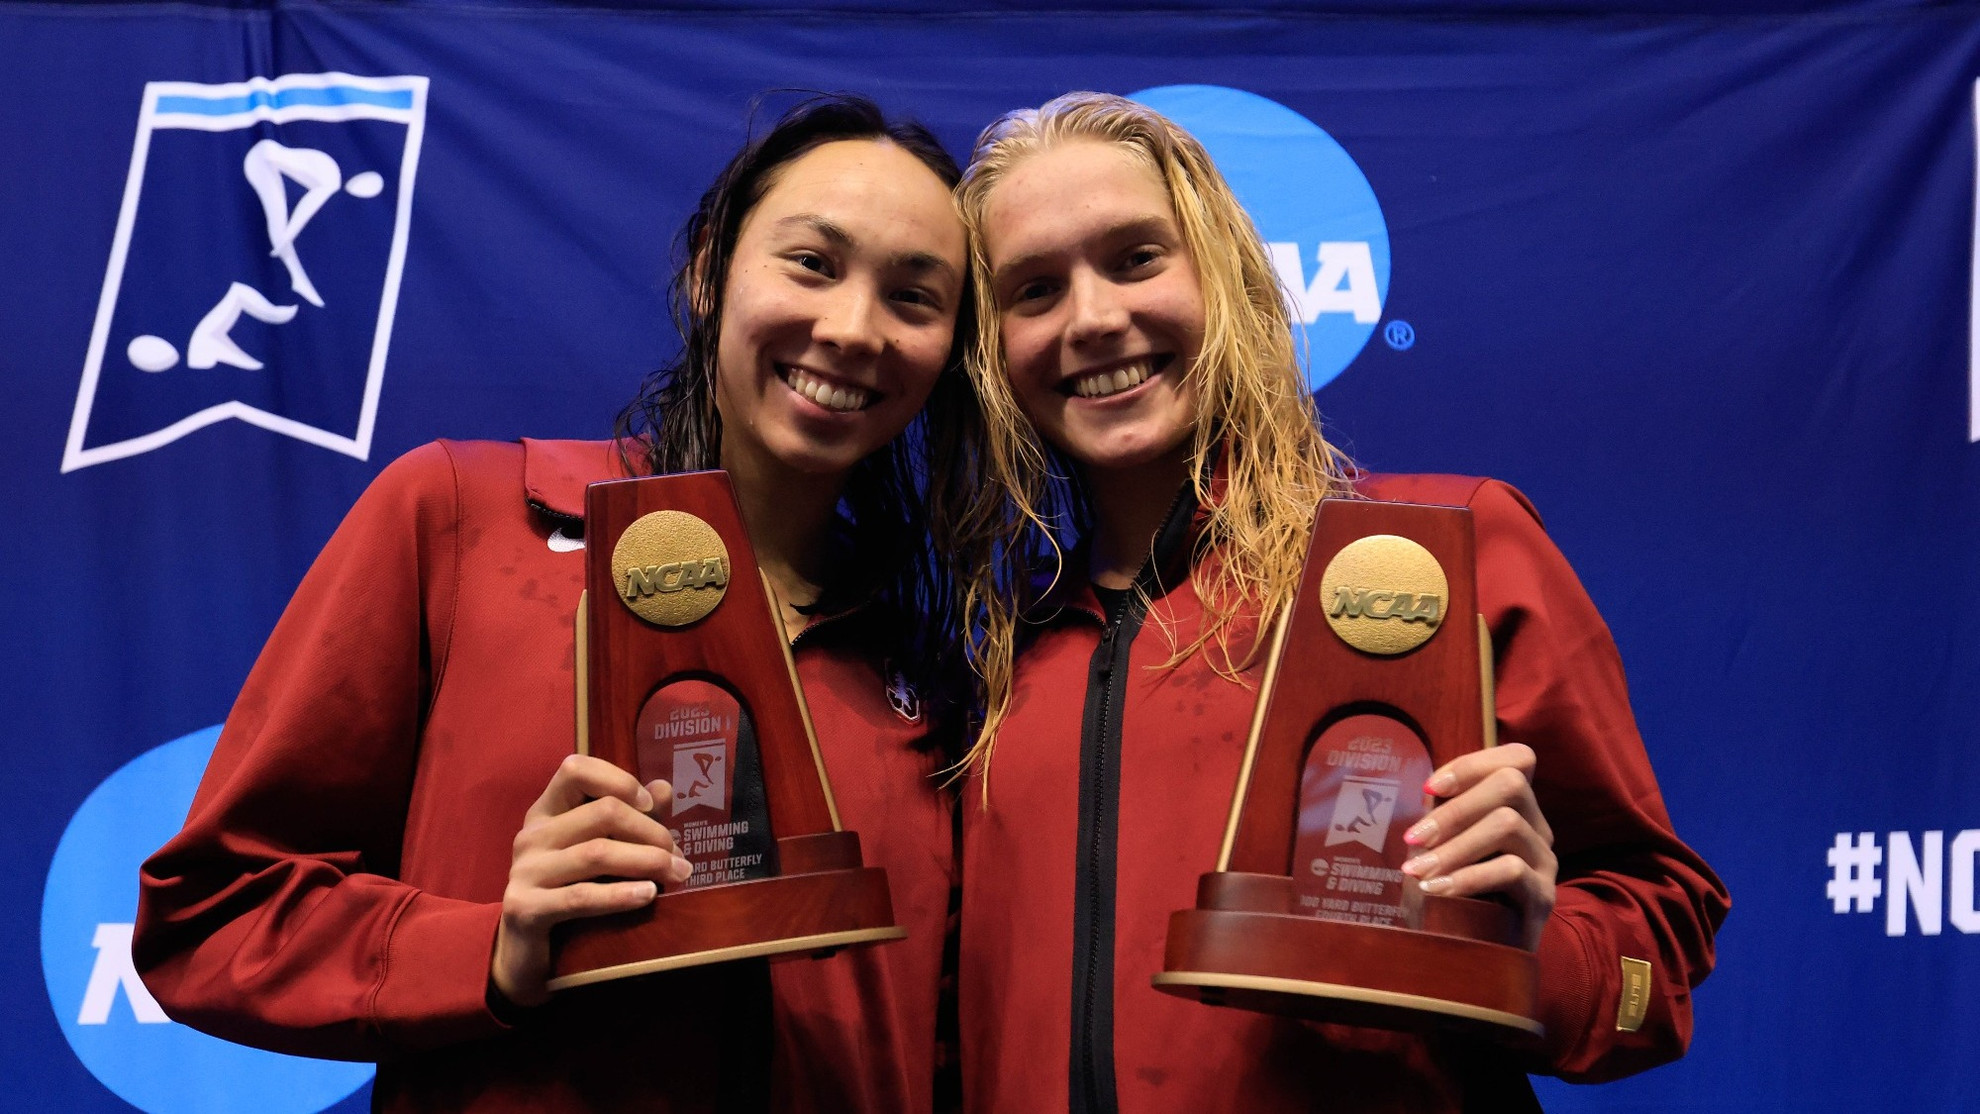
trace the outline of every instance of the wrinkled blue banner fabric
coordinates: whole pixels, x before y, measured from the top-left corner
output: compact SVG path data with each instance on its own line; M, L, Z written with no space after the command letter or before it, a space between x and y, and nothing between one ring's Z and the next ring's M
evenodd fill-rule
M538 4L0 4L0 461L8 485L0 704L11 853L0 864L0 1072L18 1109L314 1111L363 1107L370 1068L284 1059L217 1044L166 1021L128 969L136 863L181 820L213 733L305 567L370 478L398 454L433 437L596 436L673 343L663 306L674 232L769 90L856 89L927 122L959 155L995 113L1081 87L1139 95L1202 134L1257 218L1302 324L1308 376L1337 441L1373 469L1490 473L1530 494L1613 627L1672 814L1736 897L1687 1060L1616 1085L1540 1087L1550 1110L1970 1110L1980 1030L1980 416L1971 340L1980 8L1967 4L1763 4L1726 16L1694 3L1516 8L1493 4L1151 5L1134 12L1053 13L1026 3L738 4L721 13Z

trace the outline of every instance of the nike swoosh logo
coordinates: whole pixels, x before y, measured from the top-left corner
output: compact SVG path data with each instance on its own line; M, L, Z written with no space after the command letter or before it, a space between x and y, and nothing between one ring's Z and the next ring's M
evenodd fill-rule
M547 539L548 548L553 552L562 553L584 550L585 542L582 537L571 537L565 534L564 527L560 526Z

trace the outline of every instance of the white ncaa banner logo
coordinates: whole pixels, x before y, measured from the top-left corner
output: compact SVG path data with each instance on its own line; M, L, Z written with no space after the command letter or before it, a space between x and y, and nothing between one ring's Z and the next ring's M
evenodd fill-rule
M152 82L146 86L123 200L62 463L63 472L141 454L230 417L362 460L368 456L403 268L428 85L424 76L363 77L322 72L223 84Z

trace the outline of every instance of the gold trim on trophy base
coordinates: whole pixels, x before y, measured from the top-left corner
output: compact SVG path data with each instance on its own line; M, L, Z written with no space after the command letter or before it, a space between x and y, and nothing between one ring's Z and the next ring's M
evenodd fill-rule
M1172 914L1163 971L1150 979L1157 990L1215 1004L1318 1021L1408 1031L1453 1028L1500 1041L1544 1034L1537 999L1535 957L1523 949L1485 938L1505 932L1507 924L1485 932L1475 919L1511 921L1510 911L1478 899L1424 897L1423 926L1415 928L1333 920L1285 911L1292 897L1289 879L1279 875L1207 874L1199 882L1198 907ZM1478 918L1479 912L1503 916Z
M906 938L907 930L897 926L848 930L739 945L681 954L591 970L551 980L547 984L548 990L557 991L589 984L701 965L799 952L827 951L854 945Z
M560 923L554 931L551 990L628 977L761 956L812 953L900 939L906 931L894 921L884 870L861 866L856 834L832 831L779 839L778 855L785 874L736 882L667 890L639 910Z
M1247 992L1339 1001L1438 1015L1539 1037L1544 1036L1544 1027L1538 1022L1509 1013L1438 998L1346 985L1264 976L1195 971L1165 971L1152 977L1157 987L1185 987L1216 992Z

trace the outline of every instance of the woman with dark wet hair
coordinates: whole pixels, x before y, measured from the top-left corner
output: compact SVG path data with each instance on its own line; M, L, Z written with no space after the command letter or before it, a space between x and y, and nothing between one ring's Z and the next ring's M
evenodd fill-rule
M934 1103L937 999L954 858L952 803L938 788L955 622L947 571L927 549L926 496L972 480L962 442L972 410L956 329L969 312L963 232L949 195L957 167L924 129L890 122L867 100L841 96L806 101L736 156L705 195L685 231L673 302L685 347L623 414L616 442L431 443L388 466L359 501L300 586L231 713L183 832L146 864L134 956L148 986L173 1017L226 1038L301 1055L381 1061L373 1102L383 1110L929 1109ZM868 864L887 868L904 941L815 961L733 963L548 994L551 928L561 922L640 908L692 872L654 809L672 790L573 751L573 617L583 583L583 489L593 480L716 467L730 472L753 546L775 589L845 825L860 832Z

